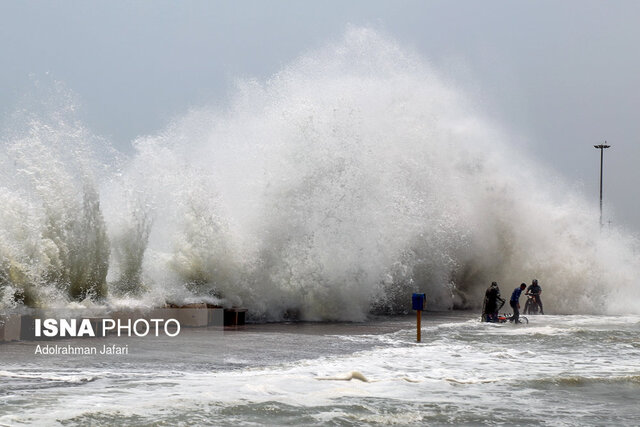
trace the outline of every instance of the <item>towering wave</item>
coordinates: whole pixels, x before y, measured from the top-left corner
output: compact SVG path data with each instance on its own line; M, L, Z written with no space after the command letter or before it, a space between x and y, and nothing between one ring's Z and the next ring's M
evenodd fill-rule
M75 119L73 98L59 84L48 91L44 91L50 99L29 109L20 109L10 119L10 124L2 133L0 160L2 179L0 183L0 202L3 207L0 213L0 295L5 306L20 303L38 307L61 296L59 290L63 289L69 298L80 300L90 298L101 300L108 294L106 278L109 262L109 241L101 210L97 183L104 169L95 157L101 145L99 139L93 136Z
M476 308L487 285L496 279L506 295L521 282L537 278L543 287L546 310L550 312L637 312L639 266L636 241L620 231L600 232L595 207L509 144L509 137L479 111L478 107L423 59L370 29L350 28L341 40L303 56L266 81L241 80L227 109L200 108L189 112L158 134L134 140L135 154L124 164L101 175L94 172L105 169L90 148L104 141L60 122L44 129L36 121L25 124L27 137L4 137L2 159L12 172L4 174L0 195L7 208L0 214L3 300L8 304L18 288L42 291L55 283L62 300L107 296L107 303L205 300L248 307L255 318L272 320L290 317L313 320L364 319L369 312L405 312L412 291L426 291L430 309Z

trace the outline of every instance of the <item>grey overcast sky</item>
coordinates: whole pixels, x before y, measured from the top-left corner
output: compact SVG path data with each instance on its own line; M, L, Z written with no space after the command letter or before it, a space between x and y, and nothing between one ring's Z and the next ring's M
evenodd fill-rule
M0 112L5 118L29 92L34 80L51 79L62 82L80 98L82 119L93 132L105 136L123 151L131 151L130 143L136 136L158 132L174 117L200 105L224 105L236 77L268 78L301 54L342 36L348 24L372 26L417 52L483 101L489 115L526 143L521 143L541 162L558 171L597 202L599 156L593 145L606 140L613 145L605 154L605 202L614 210L605 218L640 233L640 168L636 167L640 156L640 1L543 0L393 1L312 1L280 0L192 1L140 0L136 1L3 1L0 5Z

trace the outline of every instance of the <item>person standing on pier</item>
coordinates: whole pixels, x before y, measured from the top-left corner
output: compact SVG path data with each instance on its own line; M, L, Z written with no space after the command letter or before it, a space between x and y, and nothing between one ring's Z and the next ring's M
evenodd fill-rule
M511 296L510 300L510 304L513 310L513 323L520 323L519 318L519 307L520 309L519 299L522 292L527 286L524 282L519 287L515 288Z
M527 289L526 295L527 294L531 294L534 298L535 303L538 305L540 312L541 315L544 315L543 307L541 299L541 296L542 290L539 284L537 279L533 279L532 283ZM526 315L526 311L525 309L525 313Z
M499 288L497 282L494 281L488 289L486 290L485 295L483 315L483 321L490 322L496 322L499 308L504 304L505 300L501 298ZM502 304L498 307L498 302L499 300Z

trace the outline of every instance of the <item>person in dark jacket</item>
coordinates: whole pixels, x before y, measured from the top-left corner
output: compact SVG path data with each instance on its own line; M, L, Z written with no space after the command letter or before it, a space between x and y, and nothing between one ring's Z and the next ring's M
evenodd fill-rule
M520 323L519 318L519 307L520 309L519 299L523 290L528 286L523 282L519 287L515 288L511 296L510 300L510 304L513 310L513 323Z
M539 307L541 316L542 315L544 315L542 302L540 297L541 295L542 290L538 283L538 279L533 279L532 283L527 289L525 294L534 296L534 300L537 304Z
M484 307L483 314L483 320L487 322L497 322L498 310L502 305L498 306L498 300L504 305L505 300L501 298L499 288L497 282L493 282L487 289L485 293Z

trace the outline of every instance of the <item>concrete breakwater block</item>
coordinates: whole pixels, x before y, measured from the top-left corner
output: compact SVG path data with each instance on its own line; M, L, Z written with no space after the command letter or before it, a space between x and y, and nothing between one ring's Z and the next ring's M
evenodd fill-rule
M35 319L42 319L43 317L41 313L36 313L38 314L21 315L21 323L20 340L53 339L49 337L36 337L35 324Z
M125 324L130 319L132 323L139 319L143 319L147 320L154 319L161 319L166 320L171 319L175 319L179 322L181 327L194 327L223 326L224 320L224 309L221 307L203 303L195 303L191 304L179 305L169 304L164 307L145 310L118 310L110 313L110 317Z
M189 304L177 307L177 315L176 319L180 322L181 327L206 327L208 324L208 311L206 303L195 303L193 304Z
M147 320L154 319L161 319L165 320L172 319L176 319L180 323L181 327L195 327L218 326L223 326L224 322L224 310L222 307L203 303L195 303L191 304L179 305L169 304L164 307L151 309L144 311L137 310L133 311L114 311L109 316L115 320L121 319L125 321L129 319L133 322L138 319L143 318Z
M21 315L17 314L12 314L4 316L0 316L0 342L7 342L20 340L21 330Z
M207 304L207 308L208 318L207 326L213 326L224 327L224 309L221 307Z
M230 308L228 309L224 309L224 326L240 326L245 325L245 320L247 309L243 308Z

